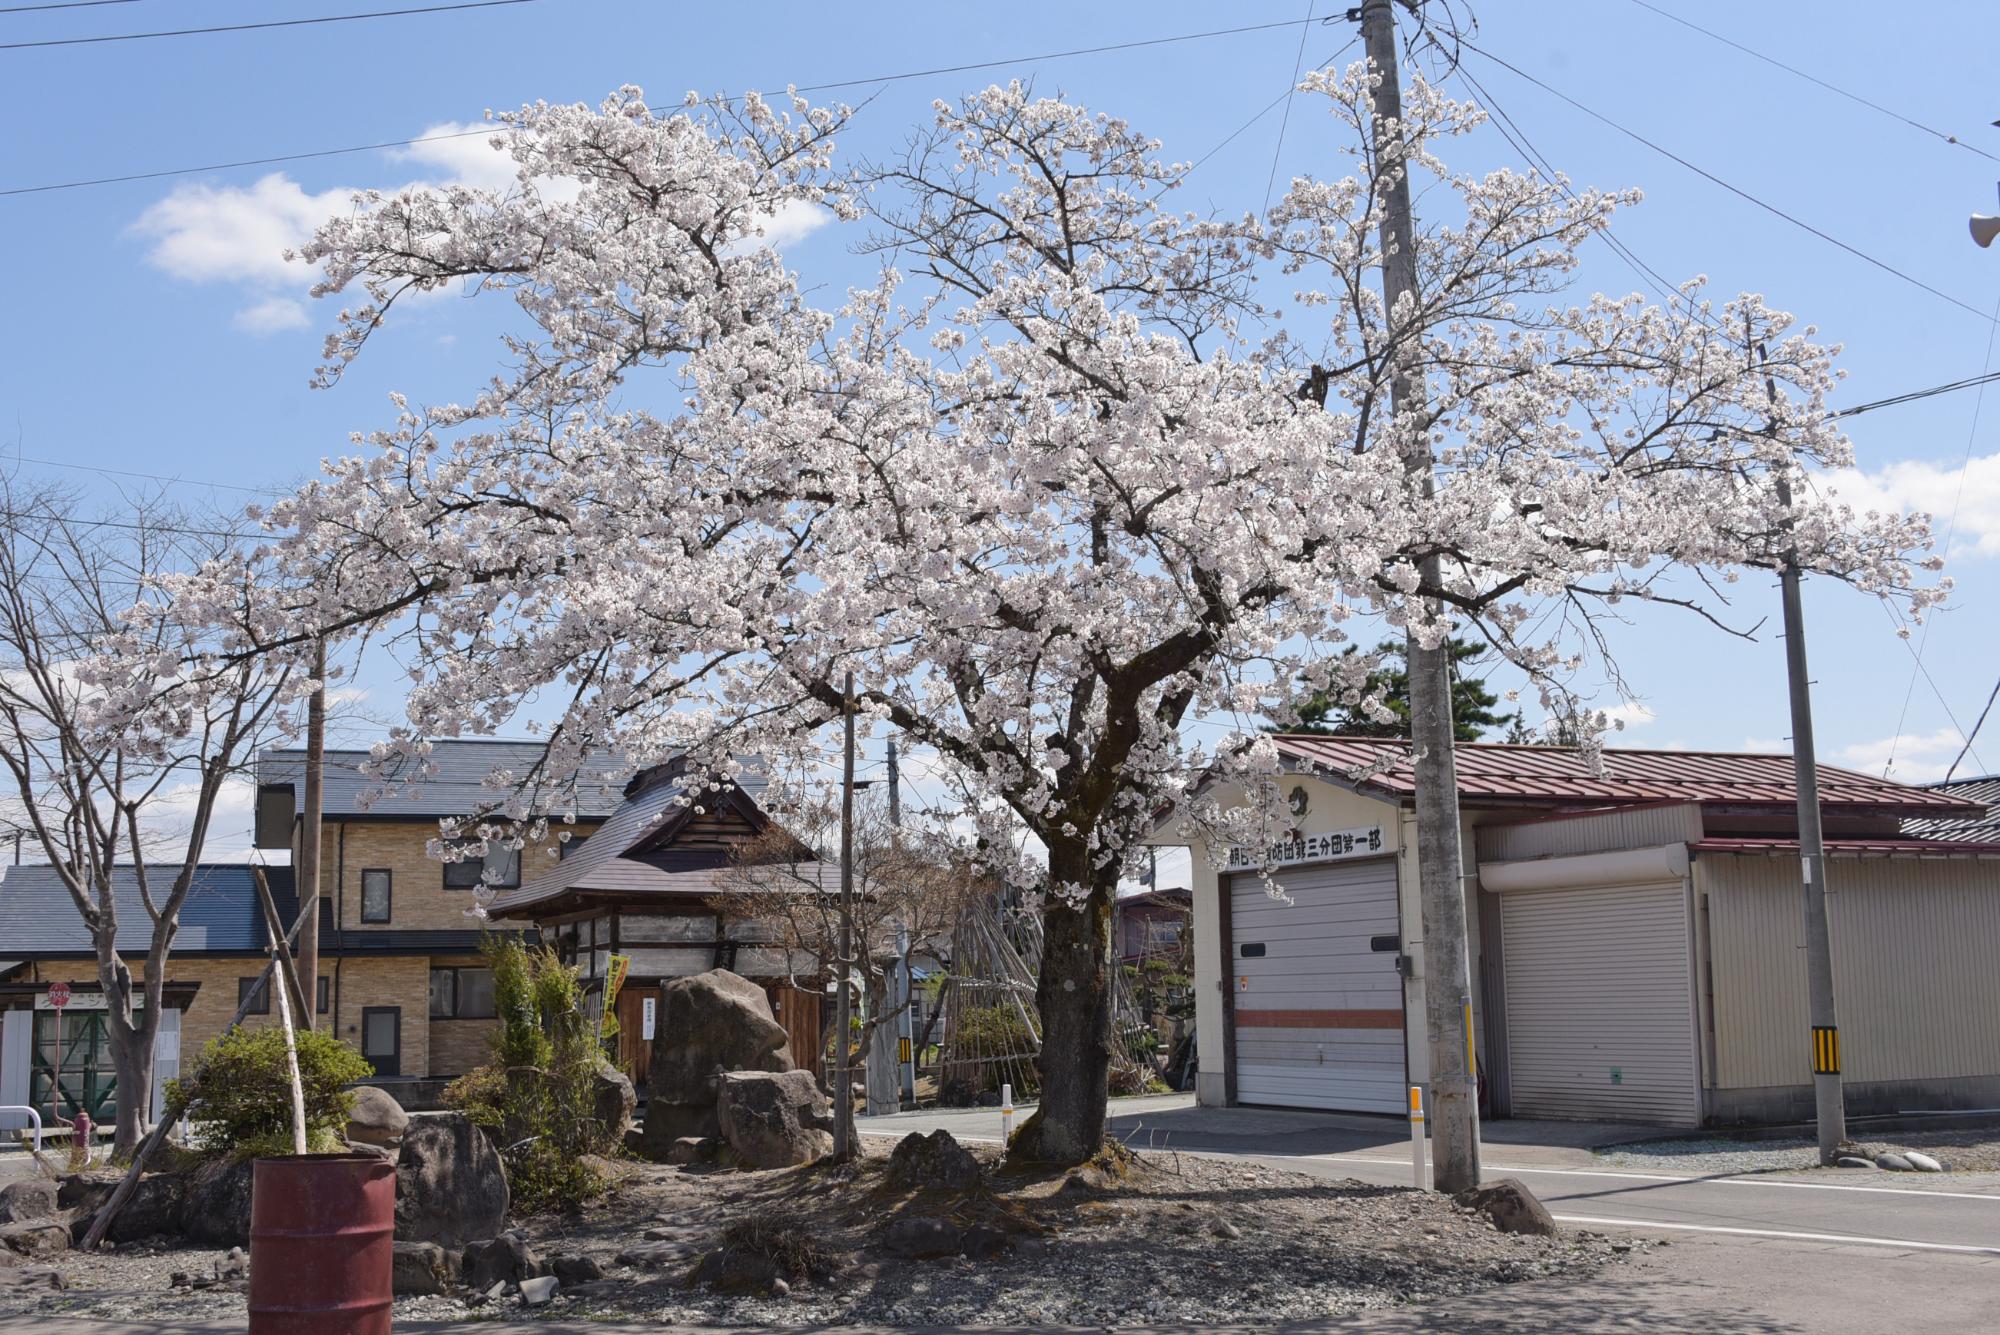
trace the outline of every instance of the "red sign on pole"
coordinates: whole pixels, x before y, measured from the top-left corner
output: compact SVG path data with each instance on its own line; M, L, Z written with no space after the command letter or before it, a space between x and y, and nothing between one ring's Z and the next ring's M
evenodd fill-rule
M47 992L49 1003L53 1008L60 1010L68 1004L71 998L71 992L69 984L63 981L55 981L48 984Z

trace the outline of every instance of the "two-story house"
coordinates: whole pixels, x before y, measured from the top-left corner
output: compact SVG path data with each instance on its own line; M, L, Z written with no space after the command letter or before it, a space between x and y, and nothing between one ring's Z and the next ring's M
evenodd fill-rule
M320 979L333 1032L355 1044L384 1080L443 1079L484 1063L496 1021L492 977L477 950L484 926L474 912L474 889L484 880L506 893L576 849L618 802L619 791L585 784L575 825L552 827L546 839L520 849L491 848L483 859L441 863L427 851L443 819L467 817L495 799L491 775L528 773L543 751L538 741L477 740L437 741L428 759L436 771L412 783L385 787L384 777L365 773L366 751L327 751L322 789ZM274 748L258 757L257 846L290 852L296 867L303 827L304 751Z

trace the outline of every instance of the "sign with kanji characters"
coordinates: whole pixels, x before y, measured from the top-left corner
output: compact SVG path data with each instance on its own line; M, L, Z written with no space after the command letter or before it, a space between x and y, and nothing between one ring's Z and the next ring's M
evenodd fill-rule
M1228 867L1233 870L1255 869L1264 866L1285 866L1369 856L1381 853L1385 846L1382 827L1374 826L1296 835L1271 846L1262 853L1243 845L1231 845L1228 851Z
M71 990L69 984L63 981L53 981L48 986L47 993L49 1007L60 1010L69 1004L71 997Z

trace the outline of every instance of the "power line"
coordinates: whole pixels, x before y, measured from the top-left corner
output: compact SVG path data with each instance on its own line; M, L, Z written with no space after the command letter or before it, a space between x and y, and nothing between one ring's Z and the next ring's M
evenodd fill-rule
M184 29L0 43L0 50L13 50L127 42L161 38L230 33L257 30L323 25L345 22L539 3L539 0L463 0L459 3L412 8L284 20L272 20Z
M1996 681L1995 686L1988 699L1970 734L1967 735L1964 745L1947 771L1944 782L1949 782L1957 767L1971 750L1973 742L1991 711L1996 699L2000 699L2000 681ZM1981 762L1982 770L1985 765Z
M1885 407L1894 406L1972 387L1980 387L2000 380L2000 372L1989 372L1980 375L1872 401L1830 414L1828 420L1850 417Z
M0 189L0 197L45 193L346 155L505 132L505 125L492 125L474 130L421 136L334 148L278 154L193 166L131 173ZM922 77L1138 49L1290 27L1305 22L1295 19L1067 50L858 79L847 79L794 87L800 93L905 81Z
M1290 111L1303 66L1303 58L1310 29L1302 25L1290 84L1283 100L1284 111L1273 151L1262 209L1267 213L1288 128ZM1316 6L1316 0L1309 0L1305 24L1311 24Z
M1199 168L1293 96L1297 80L1295 76L1294 82L1203 154L1192 162L1182 176L1182 180ZM1332 64L1360 41L1358 37L1350 40L1334 53L1314 66L1316 71ZM1267 206L1269 188L1267 183Z
M1873 256L1707 170L1639 133L1580 102L1506 60L1462 39L1462 45L1566 103L1577 110L1745 200L1874 267L1891 275L1989 323L1993 320L1987 313Z
M66 0L62 3L43 3L0 7L0 14L6 14L99 7L107 5L138 3L142 0Z
M0 464L7 461L96 473L108 477L120 477L148 480L177 485L184 485L231 490L259 496L279 496L289 494L277 489L255 487L137 471L111 468L26 456L17 452L10 455L0 455Z
M1645 0L1631 0L1638 6L1849 100L1924 133L1993 161L2000 161L1996 155L1881 104L1682 17Z

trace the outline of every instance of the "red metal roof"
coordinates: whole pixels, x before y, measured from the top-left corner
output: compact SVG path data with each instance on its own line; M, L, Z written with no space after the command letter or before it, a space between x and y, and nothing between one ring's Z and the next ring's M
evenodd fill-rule
M1941 839L1827 839L1823 844L1829 855L1865 857L1910 856L1928 858L1974 857L2000 857L2000 843ZM1708 852L1797 856L1801 848L1798 840L1724 837L1702 839L1688 845L1695 853Z
M1468 800L1557 806L1620 805L1667 801L1714 805L1788 807L1796 803L1793 760L1789 755L1604 748L1596 768L1582 749L1462 742L1455 749L1460 796ZM1410 745L1406 740L1280 733L1273 738L1281 753L1360 787L1400 798L1415 794ZM1936 790L1905 785L1822 764L1818 769L1822 805L1922 815L1971 815L1983 812L1983 805Z

